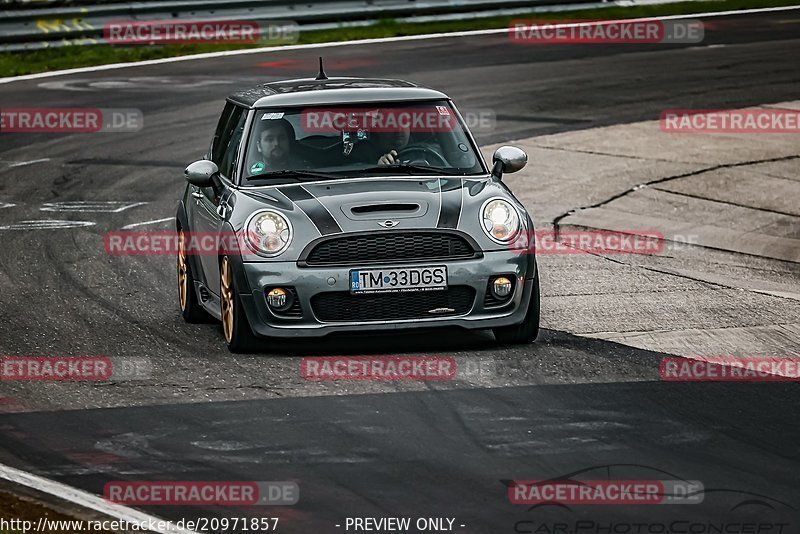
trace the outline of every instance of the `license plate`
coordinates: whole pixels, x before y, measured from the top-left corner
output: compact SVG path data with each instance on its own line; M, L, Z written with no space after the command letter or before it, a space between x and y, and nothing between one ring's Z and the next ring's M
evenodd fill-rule
M350 270L350 286L351 293L424 291L441 290L447 288L447 270L446 266L431 267L361 270Z

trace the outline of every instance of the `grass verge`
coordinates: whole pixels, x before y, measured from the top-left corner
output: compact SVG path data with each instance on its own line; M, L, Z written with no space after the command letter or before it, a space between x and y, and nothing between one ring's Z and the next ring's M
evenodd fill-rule
M43 523L43 533L52 534L73 534L82 530L90 531L97 534L115 534L110 530L91 530L93 525L103 526L98 523L91 525L85 521L99 521L108 519L93 512L85 517L64 511L72 505L61 503L56 509L51 503L41 502L30 496L23 496L0 490L0 518L11 530L0 530L0 534L27 534L35 531L40 519L45 518L50 523ZM112 527L111 522L105 524Z
M369 26L359 27L346 27L328 30L301 32L299 39L300 44L353 40L508 27L511 20L528 18L545 19L614 19L702 13L708 12L797 5L797 0L715 0L699 1L695 0L671 4L600 8L556 13L532 13L528 15L521 15L420 23L409 23L392 20L383 20ZM182 45L138 46L114 46L104 45L70 46L26 52L0 53L0 77L13 76L73 68L123 62L130 62L227 50L257 48L263 45L245 45L186 44Z

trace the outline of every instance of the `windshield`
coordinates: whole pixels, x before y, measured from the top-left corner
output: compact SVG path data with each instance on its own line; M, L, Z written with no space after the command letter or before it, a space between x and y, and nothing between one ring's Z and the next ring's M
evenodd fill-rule
M368 105L328 106L278 109L257 109L248 139L242 185L263 185L288 177L316 179L377 175L390 173L407 174L433 173L463 175L481 174L485 172L463 125L448 101L433 101L396 104L383 103Z

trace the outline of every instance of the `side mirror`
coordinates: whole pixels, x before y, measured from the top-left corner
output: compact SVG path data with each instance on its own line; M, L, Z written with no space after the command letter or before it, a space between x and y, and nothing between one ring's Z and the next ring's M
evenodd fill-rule
M502 146L496 150L493 156L493 164L492 175L498 179L501 179L503 173L514 173L524 168L528 160L527 154L522 150L513 146Z
M185 169L184 174L188 182L199 187L210 187L213 183L213 177L219 173L218 167L214 162L207 160L200 160L191 164Z

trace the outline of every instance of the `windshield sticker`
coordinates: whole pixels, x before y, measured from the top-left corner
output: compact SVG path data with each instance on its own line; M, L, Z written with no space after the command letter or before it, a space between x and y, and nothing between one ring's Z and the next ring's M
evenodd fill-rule
M263 172L265 168L265 166L263 162L257 162L250 167L250 172L252 175L259 174Z
M274 112L270 113L266 113L262 115L261 120L275 120L282 119L284 116L284 112Z
M449 116L451 114L446 106L436 106L437 109L439 113L439 115L445 116Z

